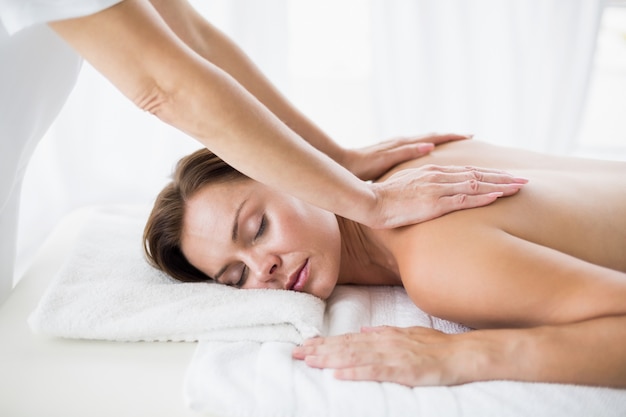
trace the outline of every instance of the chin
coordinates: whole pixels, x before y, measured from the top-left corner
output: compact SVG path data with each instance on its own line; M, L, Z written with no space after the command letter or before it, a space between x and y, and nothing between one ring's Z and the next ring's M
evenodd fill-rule
M311 292L309 293L323 300L325 300L329 298L333 291L336 285L336 280L334 280L332 285L329 283L320 288L313 288Z

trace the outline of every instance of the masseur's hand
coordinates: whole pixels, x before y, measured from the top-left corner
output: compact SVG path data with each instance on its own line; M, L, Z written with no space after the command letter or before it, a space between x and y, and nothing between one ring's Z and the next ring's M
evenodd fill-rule
M432 151L437 145L449 142L471 138L472 135L443 134L441 135L431 135L408 137L395 138L369 146L362 148L345 150L343 158L340 163L362 180L373 180L378 178L394 166L409 160L426 155Z
M425 165L421 167L399 171L383 181L370 184L376 197L376 207L366 214L370 217L361 223L373 228L393 228L421 222L433 219L453 211L487 205L493 202L499 197L512 195L518 192L522 186L528 182L526 179L515 177L503 171L471 167Z
M481 379L479 367L488 364L488 352L494 350L483 344L489 343L488 339L472 338L470 334L446 334L432 329L420 327L403 328L385 327L364 328L361 333L322 338L309 339L301 346L294 348L293 355L294 359L304 360L310 367L335 369L334 377L344 380L367 380L383 382L392 382L408 386L455 385Z

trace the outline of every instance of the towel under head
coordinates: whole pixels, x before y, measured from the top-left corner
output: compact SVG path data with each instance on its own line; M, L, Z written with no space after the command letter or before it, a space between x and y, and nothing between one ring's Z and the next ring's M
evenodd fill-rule
M78 237L76 244L64 265L52 282L29 319L30 328L36 332L58 337L128 341L186 341L209 340L232 341L281 341L299 343L303 340L320 334L322 328L325 302L308 294L277 290L241 290L213 283L180 283L148 265L141 247L143 229L148 213L147 207L114 206L95 208Z

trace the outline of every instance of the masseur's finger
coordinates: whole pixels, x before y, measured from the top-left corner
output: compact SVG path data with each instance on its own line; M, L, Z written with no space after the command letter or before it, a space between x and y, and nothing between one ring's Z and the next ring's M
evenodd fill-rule
M492 203L497 197L514 195L528 180L510 174L500 170L464 167L426 165L421 167L397 171L383 181L369 184L377 202L377 207L371 211L374 221L365 224L373 228L393 228L426 221L456 210L483 206Z
M427 165L419 168L428 172L432 175L432 179L438 182L462 182L468 180L477 180L483 182L498 184L507 184L511 183L520 184L524 184L528 183L528 179L513 175L505 171L494 169L488 169L469 166L462 167L456 166L445 166Z
M479 195L484 195L501 192L503 196L509 196L518 192L524 185L523 183L505 183L501 184L474 180L468 180L460 182L456 182L445 184L440 184L442 191L439 198L454 196L464 194L472 196Z
M387 148L387 149L401 145L405 145L422 143L423 144L427 143L435 145L443 144L449 142L471 139L474 135L461 135L448 133L450 134L433 134L409 136L397 137L379 143L382 148Z
M470 139L474 136L472 135L464 135L454 134L448 133L450 134L436 134L424 135L417 141L431 143L437 145L453 141L456 141Z

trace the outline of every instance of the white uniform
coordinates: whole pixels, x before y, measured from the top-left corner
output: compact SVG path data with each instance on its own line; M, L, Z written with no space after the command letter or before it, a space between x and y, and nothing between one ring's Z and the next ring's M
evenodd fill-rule
M34 149L61 109L74 85L81 66L81 58L45 24L46 22L96 13L121 1L113 0L0 0L0 303L8 296L12 287L15 256L19 199L22 181L26 167Z

